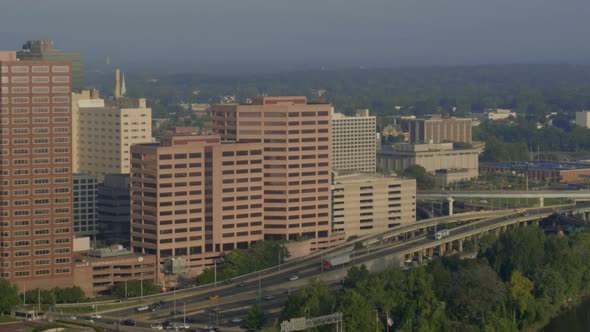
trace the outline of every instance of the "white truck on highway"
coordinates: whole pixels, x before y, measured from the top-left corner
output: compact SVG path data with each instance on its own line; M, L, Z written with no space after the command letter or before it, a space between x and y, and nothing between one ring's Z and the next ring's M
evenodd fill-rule
M438 231L434 234L434 238L437 240L448 237L450 235L450 231L447 229Z

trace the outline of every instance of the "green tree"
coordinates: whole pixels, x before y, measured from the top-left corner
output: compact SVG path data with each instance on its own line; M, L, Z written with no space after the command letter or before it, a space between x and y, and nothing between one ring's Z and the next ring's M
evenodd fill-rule
M266 323L266 318L264 313L262 309L256 304L249 309L245 322L243 326L249 329L259 329L263 327Z
M373 331L377 328L376 324L377 324L375 317L375 309L369 302L365 296L363 296L353 289L346 289L340 298L338 307L338 311L342 312L344 317L344 326L346 326L347 330L354 331Z
M530 280L522 275L519 271L514 271L512 274L509 285L509 289L510 297L512 301L514 306L513 315L513 321L516 322L517 314L520 320L527 310L528 306L534 298L532 293L534 289L534 283Z
M145 295L156 294L160 292L160 287L154 284L153 280L142 280L144 281L137 280L127 281L127 285L125 282L119 282L113 287L112 294L119 298L133 297L137 297L141 296L141 294ZM143 287L141 286L143 282Z
M295 294L289 296L285 307L282 314L282 320L298 317L314 317L329 314L333 312L336 304L336 299L335 299L326 283L313 277L300 291Z
M416 179L417 187L420 189L430 189L434 187L435 182L433 176L427 172L425 168L419 165L413 165L398 173L401 176L408 177Z
M2 316L5 312L9 312L13 307L22 304L21 300L19 296L18 289L15 285L10 284L8 280L4 279L0 279L0 313Z

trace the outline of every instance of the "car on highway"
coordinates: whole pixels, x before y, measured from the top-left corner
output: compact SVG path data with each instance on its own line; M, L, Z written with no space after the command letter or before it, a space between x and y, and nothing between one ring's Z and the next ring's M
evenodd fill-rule
M290 281L294 281L299 279L298 275L293 275L290 277L289 278Z
M162 330L163 329L163 325L158 323L152 323L151 325L150 323L150 327L151 329L155 329Z
M125 320L120 324L127 326L136 326L136 322L135 320L127 319L129 320Z
M276 297L272 295L267 295L263 297L265 298L264 299L268 301L271 300L272 300Z
M214 294L216 295L210 295L208 299L211 300L215 300L219 299L219 295L218 295Z
M157 302L157 306L158 305L162 306L166 304L166 301L162 301L164 300Z
M233 283L233 279L226 279L224 282L225 284L229 284Z
M78 316L74 315L69 315L71 316L67 316L66 318L72 320L77 320L78 318Z
M175 325L178 329L182 329L187 330L191 327L188 324L184 323L180 323Z
M117 325L117 322L113 321L107 321L106 324L113 325Z
M138 307L135 309L139 312L146 311L149 309L148 305L143 305Z
M161 309L162 308L158 305L155 305L151 306L149 310L152 312L155 312Z
M92 319L101 319L102 317L102 315L97 313L93 314L90 316Z
M245 287L247 284L244 282L240 282L238 285L238 287Z
M237 324L241 324L243 321L243 319L238 317L234 318L231 321L232 323Z
M166 326L165 329L169 331L177 331L178 329L178 327L174 325L168 325L170 326Z

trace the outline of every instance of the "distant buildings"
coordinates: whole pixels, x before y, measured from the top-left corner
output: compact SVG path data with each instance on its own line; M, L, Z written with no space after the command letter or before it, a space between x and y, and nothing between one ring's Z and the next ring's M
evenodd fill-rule
M75 150L73 155L76 172L94 174L98 176L98 181L102 182L105 174L128 174L130 170L130 147L134 144L152 142L151 119L151 109L146 107L145 99L120 98L115 100L101 99L86 90L73 96L74 104L72 105L75 129L73 137Z
M509 109L496 109L495 111L487 112L487 119L491 121L496 121L508 119L510 117L516 118L516 113Z
M72 78L71 85L72 91L78 91L82 90L84 84L83 75L83 54L80 52L68 52L59 50L54 48L54 42L51 40L29 40L23 45L21 50L17 52L17 57L21 60L59 61L69 61L71 64L71 72Z
M348 116L338 113L333 113L332 118L332 169L340 171L347 171L373 173L376 171L376 116L369 116L369 111L365 109L363 110L358 110L356 116Z
M372 175L352 174L350 175L335 176L333 188L333 206L334 230L338 232L345 232L347 237L361 236L372 233L381 232L398 225L416 222L416 181L412 179Z
M524 161L522 162L509 162L489 163L483 164L479 167L481 172L491 173L508 174L526 177L530 179L552 182L570 183L575 182L586 181L590 176L590 164L584 163L551 162L537 161Z
M575 117L575 124L583 128L590 128L590 112L588 111L584 111L580 112L576 112Z
M377 153L377 162L380 167L385 170L396 171L401 171L412 165L419 165L423 167L429 172L434 175L436 171L447 170L447 179L441 181L459 181L471 179L478 176L478 159L481 149L458 149L453 147L453 143L427 144L407 144L396 144L390 149L383 149ZM448 176L449 173L453 173L452 177Z
M71 84L72 70L70 62L64 61L30 60L17 60L16 52L0 52L0 131L1 163L0 203L2 207L0 215L0 276L19 286L31 289L37 288L68 287L72 285L73 214L71 128Z
M427 119L408 119L410 137L409 142L415 144L441 143L448 142L455 142L472 143L472 120L469 118L457 118L453 117L449 118L444 118L438 115L437 115Z

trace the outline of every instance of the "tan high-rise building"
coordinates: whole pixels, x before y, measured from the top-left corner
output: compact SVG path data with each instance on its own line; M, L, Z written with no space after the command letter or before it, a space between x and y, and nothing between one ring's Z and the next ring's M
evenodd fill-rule
M411 119L409 120L410 143L427 143L462 142L472 144L472 120L469 118L457 118L453 117L449 118L445 118L438 116L433 116L428 119Z
M71 63L64 61L17 61L15 52L0 52L0 87L1 139L0 212L0 276L18 285L20 289L67 287L72 285L72 248L73 244L72 225L71 105Z
M151 109L146 107L145 99L120 98L116 100L105 100L96 98L84 99L87 92L83 92L81 96L75 94L73 98L77 103L73 106L74 116L76 120L73 138L75 142L74 160L75 172L80 173L87 173L97 175L100 183L106 174L130 174L130 147L134 144L152 142L151 119Z
M416 218L416 179L403 179L394 177L379 176L375 175L351 174L349 175L335 176L333 185L334 223L335 230L345 232L347 237L360 236L383 231L393 227L414 222Z
M212 266L214 261L221 253L237 248L246 248L255 242L263 239L263 168L262 145L258 143L221 143L219 136L170 135L159 144L140 144L132 146L131 199L131 244L135 253L156 255L160 263L169 258L186 258L190 274L196 274L206 266Z
M331 150L332 146L331 119L332 106L328 104L310 104L305 97L254 97L251 104L212 105L212 127L225 141L250 142L261 142L264 147L264 234L266 239L295 239L299 237L314 239L311 244L315 248L325 247L329 245L331 230Z
M358 110L356 116L346 116L340 113L333 113L332 118L332 169L339 171L347 171L373 173L376 171L376 116L370 116L367 109Z

